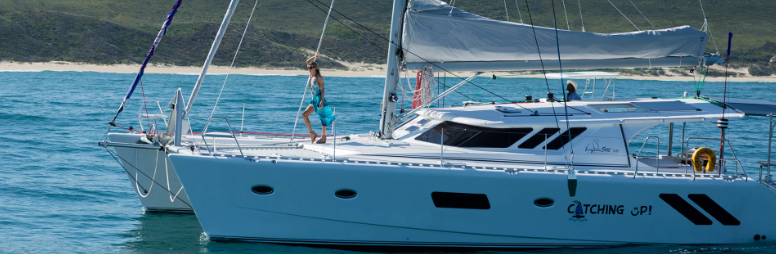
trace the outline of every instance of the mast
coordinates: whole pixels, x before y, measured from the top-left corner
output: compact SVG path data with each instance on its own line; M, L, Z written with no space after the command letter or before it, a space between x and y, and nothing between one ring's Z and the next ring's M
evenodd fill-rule
M396 93L396 88L399 78L399 69L398 62L401 52L399 46L401 42L401 36L402 16L406 7L406 0L394 0L391 25L389 46L388 51L384 92L381 107L380 133L382 138L389 139L393 138L393 125L396 103L398 100Z
M186 106L185 113L184 111L183 117L186 117L197 96L203 81L207 73L209 67L220 44L232 17L234 13L235 9L239 2L239 0L232 0L230 4L215 38L202 69L202 71L197 80L194 88Z

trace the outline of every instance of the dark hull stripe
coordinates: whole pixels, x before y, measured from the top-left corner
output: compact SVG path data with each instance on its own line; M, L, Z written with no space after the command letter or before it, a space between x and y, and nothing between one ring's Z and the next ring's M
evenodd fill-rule
M194 213L193 209L189 208L190 209L182 208L145 208L146 212L157 213L185 213L192 214Z
M680 195L674 194L660 194L659 197L669 205L689 220L696 225L712 225L712 221L679 196Z
M691 194L687 196L699 206L718 221L724 225L729 226L736 226L740 225L740 221L736 219L736 218L705 194Z
M513 248L548 248L571 247L598 246L606 246L628 244L621 242L593 242L586 244L566 244L560 243L556 244L506 243L495 243L439 242L406 242L384 241L347 241L327 240L305 239L270 238L256 237L241 237L219 236L208 236L211 241L244 241L289 244L314 245L349 246L382 247L410 247L433 248L498 248L502 249Z

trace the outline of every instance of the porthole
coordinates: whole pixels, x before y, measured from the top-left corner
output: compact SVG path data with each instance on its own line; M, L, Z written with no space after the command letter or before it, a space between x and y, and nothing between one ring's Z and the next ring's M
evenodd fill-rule
M335 196L342 199L351 199L356 197L357 195L356 191L348 189L342 189L335 192Z
M534 204L536 207L545 208L552 207L554 204L554 200L549 198L539 198L535 200L534 199Z
M274 189L272 187L265 185L258 185L251 188L251 189L253 193L261 195L268 195L274 193Z

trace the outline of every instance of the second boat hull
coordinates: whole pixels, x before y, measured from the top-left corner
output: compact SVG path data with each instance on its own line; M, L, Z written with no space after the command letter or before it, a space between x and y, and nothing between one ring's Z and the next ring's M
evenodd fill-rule
M698 178L662 175L634 177L622 174L580 173L575 197L570 197L567 176L563 172L535 170L513 173L497 170L357 163L266 159L251 161L237 157L220 157L171 154L169 159L180 169L179 176L189 192L193 206L206 233L212 240L240 240L308 244L498 248L580 246L657 243L678 244L726 244L754 242L764 236L776 236L776 229L768 224L766 215L776 211L776 193L769 188L752 181L705 177ZM351 190L356 194L352 199L335 195L342 190ZM258 186L262 188L259 193L251 189Z

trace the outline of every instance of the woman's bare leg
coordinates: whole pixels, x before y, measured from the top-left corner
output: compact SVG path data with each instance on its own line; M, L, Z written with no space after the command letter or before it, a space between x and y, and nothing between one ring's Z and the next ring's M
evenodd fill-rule
M308 106L305 110L302 115L306 126L307 127L310 134L311 139L311 143L313 143L316 139L318 135L312 130L311 123L308 117L315 111L313 106L312 105L308 105Z
M315 143L321 144L326 143L326 132L327 126L322 126L322 135L321 139L320 139Z

